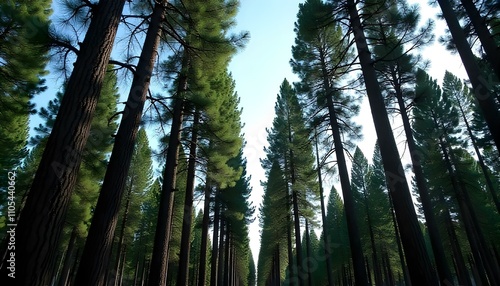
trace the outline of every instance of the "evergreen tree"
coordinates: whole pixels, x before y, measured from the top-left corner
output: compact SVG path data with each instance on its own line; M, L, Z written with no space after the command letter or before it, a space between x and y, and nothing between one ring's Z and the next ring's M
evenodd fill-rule
M22 212L16 230L17 245L16 256L25 267L19 269L18 275L19 279L18 283L35 285L48 284L50 280L50 270L54 263L57 247L63 226L64 218L68 208L71 195L75 186L84 148L89 136L91 122L99 96L119 21L125 1L100 1L97 5L81 48L72 73L67 85L60 109L33 182L25 207ZM1 271L3 277L7 277L7 272L4 266ZM40 233L45 234L41 238Z
M458 52L464 65L473 89L473 93L481 110L497 148L497 152L500 152L500 110L493 94L492 86L490 84L486 85L482 82L486 77L480 69L460 25L453 8L449 0L439 0L438 2L442 10L443 16L446 21Z
M322 3L318 0L312 0L300 5L295 31L297 35L296 44L292 49L294 60L292 64L294 71L298 73L302 80L298 85L303 91L307 92L314 103L318 105L310 113L317 114L323 109L328 109L328 122L331 129L344 200L345 208L352 248L351 247L356 281L362 285L367 284L362 247L360 242L355 209L344 152L344 146L349 144L343 138L357 137L358 128L350 119L358 113L358 108L353 98L343 93L334 85L339 85L340 78L345 70L342 66L347 64L349 51L343 41L340 27L336 25L328 25L331 6Z
M393 197L394 208L396 213L402 241L409 266L412 283L419 284L435 284L436 282L428 256L425 250L424 240L413 205L409 188L406 179L395 140L392 131L375 69L373 65L371 53L367 41L365 33L355 1L347 0L339 3L334 2L337 13L333 17L348 17L354 40L357 48L359 61L363 77L380 148L389 191Z
M3 150L0 159L1 180L7 182L7 173L16 169L27 154L28 124L29 115L33 112L33 106L30 102L33 96L44 90L44 81L40 78L46 74L45 67L48 60L48 37L49 17L51 13L50 1L42 0L40 1L3 1L0 5L0 56L1 60L0 67L0 104L3 108L0 112L0 149ZM4 197L6 190L3 184L0 190L0 196Z
M316 200L315 175L315 171L313 167L314 159L311 142L308 137L308 130L306 129L304 116L295 91L285 78L281 85L275 107L275 111L276 115L274 120L272 129L268 131L268 136L269 148L264 148L268 156L261 162L264 168L269 170L273 161L278 161L280 168L284 170L285 180L288 186L291 199L294 226L297 263L297 277L291 277L291 279L298 279L302 282L307 273L303 271L302 266L300 216L310 219L313 219L312 206L311 201Z

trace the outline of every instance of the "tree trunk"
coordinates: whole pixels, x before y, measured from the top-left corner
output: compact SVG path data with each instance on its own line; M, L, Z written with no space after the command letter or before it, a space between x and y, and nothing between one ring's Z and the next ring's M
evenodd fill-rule
M410 192L395 140L392 131L376 74L357 8L354 0L347 0L347 6L359 56L359 60L364 78L374 124L376 130L386 177L388 187L393 197L394 208L400 229L401 238L410 272L410 276L412 280L412 284L419 285L437 285L438 283L432 269L429 257L426 251L423 235L418 222Z
M447 145L442 138L439 138L441 151L442 151L447 168L456 198L458 202L460 212L464 226L475 262L479 270L484 270L492 284L495 284L497 274L494 273L488 260L488 254L485 250L485 245L481 240L479 225L477 223L477 219L474 219L473 209L471 207L469 198L467 196L467 191L464 187L464 184L460 182L460 178L455 173L453 167L455 161L452 154L451 150L448 150ZM486 286L488 283L485 279L484 275L481 276L482 281Z
M208 177L207 179L205 193L204 209L204 213L202 225L202 232L200 253L199 266L198 282L198 286L204 286L206 282L206 271L207 259L208 237L208 231L210 219L210 198L211 188L210 183Z
M188 280L191 237L191 230L193 215L194 187L195 182L196 164L197 154L198 132L199 117L201 117L197 108L194 112L194 116L191 139L189 150L189 157L187 173L187 177L184 207L182 226L182 232L180 249L179 260L179 267L177 275L177 285L180 286L189 285Z
M225 248L226 230L226 222L224 216L224 214L221 214L220 226L219 245L218 252L219 250L217 265L217 278L215 284L210 285L212 286L223 285L224 277L224 268L225 264L224 262L226 257L225 256Z
M120 205L127 179L137 133L142 117L142 113L149 87L151 75L157 58L157 54L161 33L160 27L165 15L164 11L167 0L155 4L142 50L119 128L115 138L115 142L105 175L102 187L92 220L82 257L77 279L79 285L104 285L105 270L111 253L111 242L114 236Z
M407 264L405 262L404 254L401 243L399 230L396 217L395 216L393 205L393 202L391 194L389 192L390 211L393 222L396 240L401 266L403 273L405 284L407 286L411 286L411 280L409 276Z
M460 0L478 36L484 51L487 59L491 65L497 75L497 79L500 79L500 62L499 49L485 22L485 18L482 18L473 1L469 0Z
M466 126L466 129L470 139L472 147L473 147L477 157L478 157L478 161L482 171L485 178L486 185L491 195L497 211L500 215L500 202L496 193L496 191L490 176L489 171L484 161L481 153L477 144L476 138L473 133L468 120L463 109L460 99L456 97L457 104L461 113L461 116Z
M375 241L373 229L371 218L369 211L368 200L366 192L366 190L364 187L363 192L364 199L365 205L365 210L367 214L367 220L369 232L370 239L370 243L372 248L372 257L374 273L375 284L378 285L382 285L383 283L382 275L379 263L379 261L377 253L377 248L375 244Z
M456 266L457 275L460 285L471 285L468 273L459 243L455 230L453 226L452 220L443 195L441 191L439 194L439 199L441 204L444 209L442 213L444 217L445 225L450 241L452 251L454 259ZM486 281L485 277L480 280Z
M500 152L500 111L493 95L492 89L494 82L486 80L485 76L481 71L478 65L461 27L457 19L449 0L437 0L440 6L444 17L446 21L453 39L454 43L461 58L473 88L473 93L485 119L494 141L498 152Z
M287 244L288 258L289 280L289 284L293 286L297 284L296 280L297 278L295 274L297 268L294 262L293 256L292 243L292 226L290 212L291 207L290 202L290 194L288 176L285 175L286 187L285 189L286 193L287 223ZM288 163L286 159L286 154L285 156L285 171L288 167Z
M71 236L69 241L68 246L64 260L63 268L62 269L58 284L59 286L63 286L68 285L71 267L72 266L75 243L77 235L77 231L75 226L71 232Z
M327 93L327 102L329 114L330 127L332 128L332 132L339 175L344 201L344 210L346 215L351 253L352 257L355 277L357 285L368 285L367 276L365 271L363 251L359 231L356 209L349 179L348 170L344 153L343 144L341 137L338 120L333 101L334 92L332 89L325 62L325 58L321 50L320 55L322 63L323 83L325 90Z
M217 270L217 266L219 251L219 238L220 216L219 194L219 190L216 190L215 198L214 215L213 235L212 242L211 268L210 286L215 286L217 282L217 276L218 272Z
M226 221L225 241L224 252L225 252L224 256L225 256L223 276L224 277L223 282L221 285L228 286L230 285L231 271L230 264L231 266L231 256L229 255L232 255L231 246L230 231L228 223Z
M329 232L326 228L325 224L326 220L326 214L323 191L324 193L322 178L321 168L319 156L318 141L316 129L315 130L315 141L316 161L318 177L319 191L320 195L321 215L322 220L323 242L325 251L324 252L326 259L326 269L328 285L332 286L334 285L333 272L333 268L331 258L331 249L329 237Z
M166 275L168 267L168 251L171 229L174 194L176 186L176 180L179 150L180 143L185 101L184 94L188 87L187 72L189 68L189 57L186 49L184 51L181 75L180 74L177 90L177 97L175 98L171 129L167 151L164 175L161 194L152 258L151 259L151 267L148 282L151 286L166 284Z
M133 183L133 179L131 179L129 189L127 193L127 199L122 219L122 221L117 248L117 252L115 268L115 273L116 273L115 277L114 286L119 286L118 282L120 278L119 275L119 271L122 260L121 259L124 250L123 246L124 234L129 212L130 202L132 190Z
M125 0L102 0L97 5L81 47L70 78L66 86L66 92L61 101L61 105L35 176L25 205L16 227L16 264L23 266L16 268L15 278L18 285L45 285L51 283L51 270L54 265L60 238L71 195L75 186L84 148L90 133L91 123L100 93ZM9 286L12 282L8 275L8 270L10 254L3 261L0 271L0 284Z
M306 248L306 253L305 266L306 268L305 273L307 274L307 278L308 284L310 286L314 285L312 282L312 275L310 265L311 262L312 264L313 258L311 252L311 247L310 234L309 223L307 218L305 222L306 224L305 230Z
M394 84L399 109L409 150L411 155L412 165L413 170L418 192L419 193L432 248L439 278L441 283L452 282L453 280L446 257L442 242L442 240L434 212L432 203L422 167L421 156L416 144L405 104L401 87L399 84ZM394 69L392 71L392 79L394 83L397 83L397 75Z

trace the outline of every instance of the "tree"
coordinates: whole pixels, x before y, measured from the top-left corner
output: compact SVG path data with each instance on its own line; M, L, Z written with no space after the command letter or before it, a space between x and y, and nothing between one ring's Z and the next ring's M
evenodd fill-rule
M48 37L49 17L51 13L50 2L43 0L34 2L26 1L4 1L0 6L0 64L0 103L3 107L0 113L0 147L3 151L0 160L1 179L7 183L7 173L20 167L22 161L28 153L26 148L28 136L28 123L29 115L34 112L33 106L30 102L33 96L44 90L44 81L40 78L46 74L45 67L48 60ZM2 198L8 190L2 186L0 194Z
M492 91L492 87L490 83L485 83L483 82L486 77L481 71L457 19L452 6L448 0L439 0L438 2L453 38L455 45L465 67L473 89L473 93L481 110L497 148L497 152L500 152L500 112L498 106L498 102L495 101Z
M357 9L355 1L350 0L337 4L341 12L348 15L350 25L358 52L359 60L374 123L381 150L381 154L387 181L387 185L393 197L394 207L400 229L401 238L407 260L409 266L412 283L419 284L436 284L435 279L428 256L426 252L422 232L419 226L401 161L398 152L397 147L387 114L379 83L377 79L376 71L372 63L371 53L368 45L359 13Z
M50 283L50 271L55 259L56 249L69 203L70 196L74 188L82 156L82 152L89 136L91 121L97 103L123 6L126 1L101 1L97 5L85 38L82 43L80 51L71 76L67 85L60 109L32 185L25 207L22 212L16 230L17 245L16 256L25 267L21 268L17 274L19 278L18 283L36 285ZM7 277L7 272L5 266L1 272L3 277ZM39 233L45 234L40 238Z
M278 161L285 175L285 179L291 201L294 224L295 240L297 260L297 277L291 277L291 279L298 279L299 283L305 283L304 279L308 274L302 270L302 255L300 223L300 216L311 219L312 213L311 199L316 199L315 176L315 171L313 167L314 159L311 142L308 137L308 131L305 125L305 119L295 91L286 79L281 84L275 107L275 111L276 115L274 120L272 129L268 131L268 136L269 148L264 148L268 156L262 162L263 167L268 170L271 166L273 161Z
M153 254L149 283L154 284L162 284L165 280L164 271L168 253L169 227L171 219L171 204L176 184L175 171L177 162L181 128L183 121L186 93L190 76L206 76L215 75L223 69L241 39L245 39L246 35L239 37L226 35L233 24L232 20L238 8L238 1L213 1L209 2L191 1L184 1L178 5L180 13L180 18L187 22L181 30L180 34L184 35L181 61L177 82L177 87L174 97L174 104L171 128L167 151L163 186L158 217L157 229ZM213 70L215 74L209 74ZM197 73L203 71L201 75Z
M155 4L139 61L133 79L130 92L118 131L115 138L115 142L106 173L86 242L77 276L78 283L89 284L99 284L104 283L105 271L111 252L110 248L117 222L119 205L123 196L128 172L130 167L133 151L139 126L142 116L142 111L149 86L151 74L156 61L157 49L160 41L161 31L160 26L164 18L164 11L167 0Z
M439 86L424 71L419 71L416 89L417 98L416 100L418 108L414 110L415 118L414 129L418 131L421 144L420 148L441 159L431 161L440 167L441 172L434 174L430 171L428 176L442 177L438 184L444 187L445 183L458 203L458 209L461 215L474 259L478 266L479 271L485 271L491 281L496 281L495 265L489 252L487 244L480 226L477 211L472 202L470 192L478 187L470 181L477 180L477 176L472 175L463 164L469 165L463 161L466 154L461 147L462 143L459 136L460 129L458 127L460 117L451 99L443 95ZM484 283L486 278L482 277Z
M291 63L294 71L298 73L303 81L297 85L313 98L313 102L318 105L312 113L317 115L325 107L328 111L328 121L330 125L343 195L348 226L356 281L361 285L367 284L362 247L359 239L360 235L357 224L356 214L344 151L344 142L343 137L351 138L357 136L358 128L350 119L360 110L355 103L355 99L345 94L335 86L340 80L342 73L349 60L346 45L342 40L341 30L339 26L328 24L331 6L322 3L318 0L313 0L300 5L295 31L297 35L296 44L292 49L294 59Z

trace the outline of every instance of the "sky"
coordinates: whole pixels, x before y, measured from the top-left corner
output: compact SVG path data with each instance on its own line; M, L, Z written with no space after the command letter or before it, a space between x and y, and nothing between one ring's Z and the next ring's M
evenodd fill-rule
M262 200L263 192L262 182L266 181L265 173L260 164L260 159L266 157L263 148L267 145L266 128L271 128L274 115L274 107L279 88L285 77L291 82L297 81L298 77L294 75L289 64L291 57L291 48L294 43L295 34L293 30L299 3L305 2L296 0L241 0L240 10L236 18L237 24L235 31L249 31L250 39L245 48L235 55L230 64L229 68L236 83L236 91L241 99L243 130L247 144L244 151L247 161L247 172L251 177L252 194L251 199L258 215L258 209ZM422 51L423 57L431 61L431 67L428 73L440 83L446 69L463 78L465 74L460 59L446 51L440 44L436 43ZM371 117L370 109L365 96L356 122L363 125L364 140L358 144L369 161L373 152L376 136ZM260 233L257 219L250 227L250 244L254 258L256 262L260 245ZM398 134L402 132L399 122L395 118L392 123L395 130L396 141L399 142L400 152L404 158L404 137ZM437 14L438 9L429 7L422 3L422 20ZM444 32L445 24L441 21L436 21L436 39ZM409 3L416 3L419 1L409 1ZM329 182L335 185L339 182Z

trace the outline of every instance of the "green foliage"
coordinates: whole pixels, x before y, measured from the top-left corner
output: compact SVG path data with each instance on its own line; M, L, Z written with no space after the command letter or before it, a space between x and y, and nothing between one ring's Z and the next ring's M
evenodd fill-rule
M34 1L15 1L8 0L0 2L0 104L1 108L0 113L0 149L2 153L0 157L0 178L2 182L7 182L8 171L12 171L21 166L23 160L27 155L28 123L29 115L35 112L31 101L32 97L45 89L43 77L46 73L45 66L48 60L48 31L51 1L46 0ZM0 188L0 199L5 202L6 184L2 184ZM0 214L2 212L4 206L0 206Z

